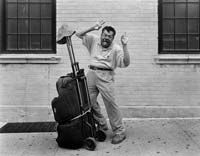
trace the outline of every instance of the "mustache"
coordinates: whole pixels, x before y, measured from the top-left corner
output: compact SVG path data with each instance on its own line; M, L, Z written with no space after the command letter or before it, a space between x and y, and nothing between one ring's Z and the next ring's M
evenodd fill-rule
M110 43L110 40L108 39L102 39L103 42L107 42Z

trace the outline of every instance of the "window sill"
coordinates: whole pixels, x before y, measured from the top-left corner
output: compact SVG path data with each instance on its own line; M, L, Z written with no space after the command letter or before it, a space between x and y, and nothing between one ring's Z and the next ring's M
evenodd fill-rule
M57 54L3 54L1 55L0 56L0 64L56 64L60 62L61 58L62 57L55 55Z
M157 65L158 64L200 64L200 54L161 54L156 56L155 55L154 59Z

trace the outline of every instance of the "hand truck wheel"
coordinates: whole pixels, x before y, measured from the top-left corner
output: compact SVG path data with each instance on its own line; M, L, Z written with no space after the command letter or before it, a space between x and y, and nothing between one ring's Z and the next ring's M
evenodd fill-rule
M97 145L96 146L96 142L94 138L90 137L89 137L85 139L84 142L84 146L87 150L94 151Z
M101 142L105 141L107 136L106 137L106 133L102 130L98 130L96 133L96 140L100 142Z

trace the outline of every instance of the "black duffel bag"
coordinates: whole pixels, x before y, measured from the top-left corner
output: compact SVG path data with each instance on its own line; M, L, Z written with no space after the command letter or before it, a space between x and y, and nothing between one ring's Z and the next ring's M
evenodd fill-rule
M68 123L63 124L59 124L57 127L57 133L58 135L56 140L59 146L65 148L73 149L77 149L82 147L84 143L84 138L82 132L82 123L80 118L77 119L72 121Z

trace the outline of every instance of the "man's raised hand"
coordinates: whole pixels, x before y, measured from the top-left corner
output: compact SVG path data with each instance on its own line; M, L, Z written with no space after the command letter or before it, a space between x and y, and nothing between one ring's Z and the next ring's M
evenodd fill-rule
M128 38L125 32L121 37L121 41L122 45L127 45L128 41Z
M94 26L94 28L93 26L94 30L98 30L102 27L105 22L106 21L100 20L102 21L97 21Z

